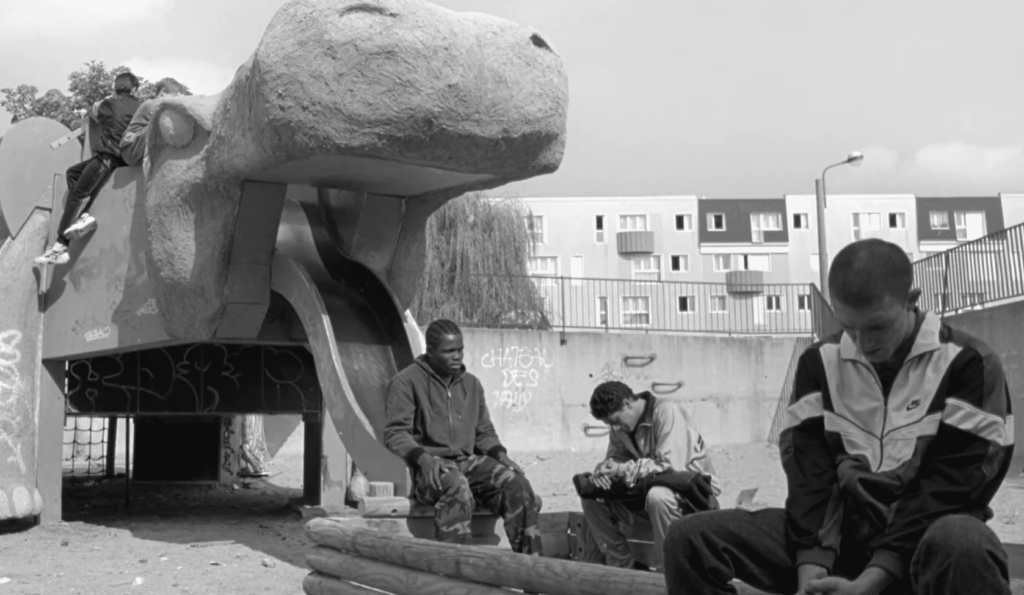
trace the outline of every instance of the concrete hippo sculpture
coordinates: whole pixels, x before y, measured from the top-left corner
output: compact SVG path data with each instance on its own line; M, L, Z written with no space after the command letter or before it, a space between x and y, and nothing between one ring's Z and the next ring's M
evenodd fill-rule
M400 235L382 275L403 306L410 304L422 269L425 220L444 202L467 191L490 188L556 170L564 152L568 82L559 58L542 38L531 29L484 14L459 13L416 0L292 0L275 15L254 55L240 68L228 88L215 96L162 98L152 121L144 164L148 242L146 256L164 329L175 340L201 341L212 337L224 304L227 262L244 180L274 182L363 191L379 195L406 198Z

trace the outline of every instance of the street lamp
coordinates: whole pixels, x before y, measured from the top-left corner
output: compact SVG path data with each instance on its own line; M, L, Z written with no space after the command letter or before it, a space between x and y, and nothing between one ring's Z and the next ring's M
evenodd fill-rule
M817 231L819 252L820 292L826 303L830 303L830 298L828 286L828 269L829 261L827 253L825 222L826 193L825 188L825 174L831 168L848 164L855 167L859 166L863 161L864 157L858 150L850 153L845 160L828 166L823 171L821 177L815 180L815 186L817 205Z

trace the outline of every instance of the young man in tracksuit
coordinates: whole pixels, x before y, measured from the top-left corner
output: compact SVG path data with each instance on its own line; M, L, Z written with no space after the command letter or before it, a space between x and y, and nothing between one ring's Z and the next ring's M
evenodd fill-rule
M703 595L736 593L728 583L735 577L757 588L782 593L965 595L1009 595L1008 562L997 536L985 523L993 515L989 506L1007 471L1013 452L1013 425L1009 391L998 356L984 342L944 324L934 313L920 312L915 305L921 290L912 289L912 267L902 248L875 238L851 243L837 254L829 276L834 312L844 331L810 347L801 355L780 449L789 488L785 509L719 511L685 518L672 525L665 546L669 594Z
M386 400L385 446L408 462L414 471L414 496L417 501L435 507L435 537L440 541L471 544L470 522L476 501L501 515L512 550L516 552L542 555L538 520L541 503L521 468L509 458L493 427L480 381L463 366L463 341L461 331L455 323L444 319L431 322L426 333L426 353L395 376L390 386Z
M85 211L91 197L101 186L114 169L125 165L120 154L120 144L123 135L141 102L132 94L139 86L139 79L129 71L115 76L114 86L115 94L104 99L95 105L89 117L99 123L99 147L91 158L69 168L66 173L68 193L63 214L57 227L58 233L57 241L48 251L33 260L38 264L66 264L69 260L68 247L71 241L84 236L96 228L97 220Z
M633 558L621 525L644 526L652 530L655 550L653 565L656 570L662 569L662 547L666 533L672 522L690 513L716 508L720 489L705 443L680 402L656 397L648 391L637 395L624 382L610 381L595 387L590 400L591 415L610 426L609 442L605 459L597 465L593 473L574 478L589 531L593 534L608 566L627 568L642 568Z

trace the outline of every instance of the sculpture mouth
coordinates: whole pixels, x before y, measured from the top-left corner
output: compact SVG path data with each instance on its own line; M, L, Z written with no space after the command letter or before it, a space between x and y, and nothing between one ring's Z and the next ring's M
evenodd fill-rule
M321 188L333 188L366 192L374 194L406 197L419 195L442 189L494 179L495 175L484 173L466 173L442 169L435 167L369 157L345 155L319 155L279 163L263 170L250 178L256 181L314 186Z

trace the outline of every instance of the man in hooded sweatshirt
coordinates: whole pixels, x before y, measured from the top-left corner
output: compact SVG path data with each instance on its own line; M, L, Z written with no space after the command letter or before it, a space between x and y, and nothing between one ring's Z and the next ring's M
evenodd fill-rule
M414 498L421 503L435 507L435 536L438 541L471 544L470 522L476 502L501 515L512 551L541 556L541 544L538 520L541 505L522 469L510 459L492 424L481 383L463 364L463 340L461 330L453 321L441 319L431 323L426 332L426 353L396 375L391 383L386 400L385 445L409 464L414 474Z

